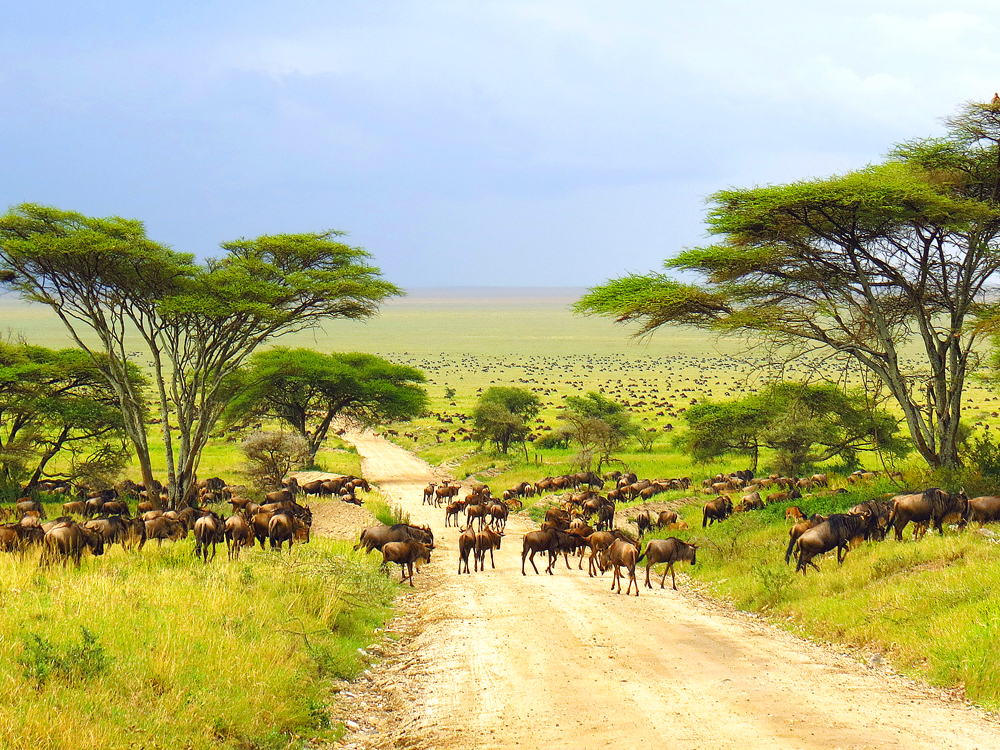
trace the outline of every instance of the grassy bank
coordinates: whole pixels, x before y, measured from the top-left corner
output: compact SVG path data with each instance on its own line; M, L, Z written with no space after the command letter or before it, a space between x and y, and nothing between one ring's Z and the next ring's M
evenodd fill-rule
M784 503L737 516L702 530L700 504L690 504L680 511L692 530L673 534L699 544L697 566L682 566L714 596L729 601L739 609L764 613L773 621L793 631L821 640L847 644L880 653L898 670L942 687L964 686L967 697L995 711L1000 708L1000 551L995 541L970 529L962 533L947 529L943 537L931 534L915 543L907 532L905 541L866 542L848 554L843 565L838 567L834 551L817 560L821 573L795 574L793 563L784 564L789 525L784 522ZM809 512L840 512L886 488L878 487L831 498L806 498L797 503ZM668 536L665 531L647 538Z
M81 569L39 569L36 557L0 556L0 574L6 585L0 593L0 748L243 748L259 750L303 746L298 738L331 737L338 731L329 720L330 678L355 676L364 666L356 649L366 646L388 615L394 587L377 569L377 559L355 555L347 544L314 538L309 545L297 545L292 554L245 550L239 562L227 561L225 550L208 566L194 560L191 540L127 555L118 547L101 557L85 559Z

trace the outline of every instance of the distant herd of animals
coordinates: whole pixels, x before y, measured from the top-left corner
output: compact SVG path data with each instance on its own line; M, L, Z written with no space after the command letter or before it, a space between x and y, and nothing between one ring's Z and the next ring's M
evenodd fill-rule
M240 495L246 488L228 486L220 477L199 481L197 501L181 509L168 509L165 488L158 484L151 489L126 479L113 488L94 490L73 486L66 482L45 481L32 488L35 493L49 493L74 498L62 503L63 516L48 521L42 503L30 495L20 498L13 507L0 508L0 535L0 550L24 553L35 547L41 549L40 564L44 566L60 561L65 565L70 561L79 567L84 551L100 556L109 545L120 544L125 551L141 550L149 540L176 542L193 534L195 542L194 554L207 563L215 557L217 544L226 543L230 559L238 559L242 548L258 544L280 551L285 544L290 550L294 542L308 542L313 519L311 509L296 500L300 496L339 497L343 502L361 505L355 491L372 489L365 479L350 475L301 485L293 478L283 482L282 489L265 494L260 504ZM208 507L227 501L232 507L232 514L226 517Z
M525 576L527 563L539 574L534 558L540 554L549 556L545 572L552 575L560 553L571 570L569 555L579 555L579 571L589 549L588 572L591 577L614 569L612 590L621 593L621 578L628 576L627 594L638 591L635 566L646 561L646 586L651 588L650 571L654 565L666 563L660 582L663 589L668 571L676 591L675 562L695 564L697 546L674 537L650 540L643 550L642 537L653 529L682 530L689 528L673 510L661 510L655 517L647 510L639 510L632 519L639 535L615 527L616 502L648 499L664 491L691 488L689 476L667 480L640 480L635 474L585 472L521 483L495 498L486 484L474 484L466 497L459 498L460 485L448 482L432 483L423 490L423 504L445 509L445 527L454 527L458 534L458 574L469 573L469 557L473 558L473 571L485 570L487 552L493 568L493 550L499 549L509 513L521 508L523 498L546 493L564 492L546 512L539 529L526 533L522 540L521 571ZM964 492L952 493L936 488L863 502L842 513L806 516L798 505L787 504L801 499L803 491L829 495L845 493L847 489L832 490L826 473L799 478L774 475L756 479L750 470L707 478L702 485L704 493L716 496L703 504L702 527L777 503L786 503L785 518L792 523L784 561L797 560L796 570L805 573L819 555L835 550L840 564L849 550L863 541L884 540L890 528L901 541L904 528L912 522L918 539L931 527L942 533L945 525L957 524L961 530L970 522L985 523L1000 520L1000 497L968 498ZM401 524L364 528L358 548L383 550L383 566L395 562L403 566L402 580L413 586L413 568L429 561L434 542L430 527ZM859 471L847 476L847 484L867 483L879 477L876 472ZM606 493L600 493L609 480L615 487ZM734 505L733 492L742 493Z

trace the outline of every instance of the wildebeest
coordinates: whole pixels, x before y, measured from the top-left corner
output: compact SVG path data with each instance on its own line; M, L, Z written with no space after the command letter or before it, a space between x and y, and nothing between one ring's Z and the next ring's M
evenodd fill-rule
M827 520L804 532L797 541L798 555L797 571L801 571L805 575L807 565L811 565L818 571L818 567L813 561L814 557L834 549L838 551L837 555L838 563L842 563L852 541L862 537L870 517L866 514L831 514Z
M819 514L814 514L809 519L796 524L789 530L789 536L790 540L786 549L785 558L786 566L789 562L791 557L796 543L803 533L818 525L826 520L826 517Z
M668 510L664 510L659 513L656 523L658 530L667 527L679 521L679 515L674 511Z
M194 556L203 558L203 562L207 564L209 560L209 545L211 545L211 557L214 561L217 544L225 541L225 525L222 519L214 513L208 513L198 518L194 524L194 533L195 541Z
M431 547L416 541L411 540L403 542L386 542L382 548L383 559L382 566L387 569L389 563L396 563L401 565L401 583L409 579L411 587L414 587L413 579L414 567L418 570L422 564L429 563L431 556Z
M252 546L254 538L250 524L243 514L238 513L231 516L225 520L224 529L229 559L239 559L240 549L244 546Z
M870 514L870 521L866 530L866 539L884 540L888 529L890 516L892 508L890 503L882 500L869 500L858 504L849 509L847 513L862 514Z
M612 592L617 588L618 593L621 594L620 580L620 570L623 566L629 575L629 584L626 592L626 596L630 592L633 584L635 585L635 596L639 596L639 587L635 575L635 567L640 557L639 551L632 545L620 539L616 539L611 545L602 552L602 561L605 567L614 566L614 577L611 589Z
M643 510L638 513L635 519L639 536L641 537L650 530L651 526L650 512Z
M936 488L929 488L922 493L896 496L891 500L892 508L887 524L894 528L896 541L901 541L903 529L910 522L934 524L933 526L938 532L943 534L943 523L953 518L957 519L960 528L964 528L969 518L969 502L963 488L959 493L952 493Z
M433 534L430 528L426 526L416 526L409 524L397 524L390 526L382 525L367 527L361 531L359 541L353 549L358 550L363 548L366 553L374 549L381 550L385 543L393 542L417 541L427 545L430 549L434 548Z
M157 540L158 545L162 547L162 541L165 539L172 541L183 539L187 534L187 529L186 524L182 520L170 518L165 516L161 516L145 522L147 539L153 539Z
M475 532L470 524L467 528L462 529L458 539L459 559L458 573L461 574L463 565L467 574L470 573L468 562L469 556L475 554L476 541L477 537Z
M71 558L74 562L76 567L80 567L82 554L85 549L90 549L95 556L103 554L104 548L103 537L99 531L88 529L73 522L58 525L44 534L43 551L40 560L41 566L53 563L58 557L62 556L64 568Z
M717 521L721 522L728 518L733 512L733 505L731 499L727 496L721 495L715 499L705 503L703 511L703 527L710 526L713 522Z
M495 569L494 555L493 554L494 549L500 549L501 541L504 534L495 530L491 526L487 525L482 530L476 534L475 549L475 554L476 560L474 566L475 571L481 570L485 571L485 555L488 550L491 557L491 566Z
M981 528L983 524L1000 520L1000 497L994 496L981 496L969 500L969 521L979 523Z
M268 523L268 536L271 548L280 551L283 543L287 541L289 552L294 541L309 542L310 526L288 511L279 510L271 518Z
M673 563L687 561L694 565L696 561L696 545L686 543L674 537L668 537L667 539L650 541L643 554L647 560L646 571L646 580L645 584L647 588L652 588L650 581L650 570L653 565L661 563L667 563L661 579L661 590L664 586L667 571L671 572L673 589L677 590Z
M545 571L551 575L559 552L566 552L568 565L568 553L574 549L576 541L570 534L558 529L552 528L542 530L529 532L524 536L522 544L522 575L526 575L525 570L525 560L530 561L537 575L539 572L533 560L535 554L542 552L548 553L549 561Z

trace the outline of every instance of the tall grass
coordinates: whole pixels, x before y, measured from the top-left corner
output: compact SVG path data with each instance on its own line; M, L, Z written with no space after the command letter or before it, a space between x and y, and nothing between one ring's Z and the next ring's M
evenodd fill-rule
M368 493L366 498L363 502L363 506L367 509L383 524L389 526L402 523L410 523L410 517L409 513L399 506L392 505L381 493L377 492Z
M0 746L11 750L49 748L286 748L295 737L330 737L333 732L328 711L330 677L351 677L364 667L357 654L388 615L394 586L377 570L377 560L354 554L346 543L314 538L310 545L297 545L292 554L245 550L237 563L226 559L225 551L207 566L194 559L191 540L127 555L118 547L99 558L85 558L81 569L38 568L37 556L0 555L0 575L6 584L0 592Z

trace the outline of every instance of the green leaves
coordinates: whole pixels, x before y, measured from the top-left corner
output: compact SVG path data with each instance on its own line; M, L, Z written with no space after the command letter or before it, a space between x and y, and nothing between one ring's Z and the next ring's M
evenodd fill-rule
M542 407L539 396L524 388L493 386L481 395L473 412L473 438L482 442L492 442L498 451L506 454L513 442L523 442L530 432L528 421L536 416Z

